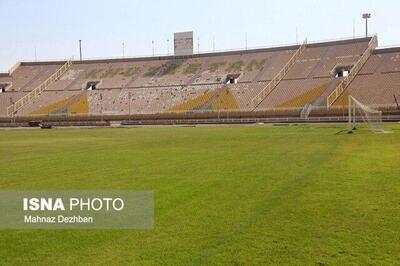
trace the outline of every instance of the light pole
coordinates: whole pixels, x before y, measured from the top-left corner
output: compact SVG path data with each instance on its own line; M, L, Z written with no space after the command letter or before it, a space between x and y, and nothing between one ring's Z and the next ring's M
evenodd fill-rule
M80 61L82 61L82 44L81 46L82 40L79 40L79 45L80 57Z
M371 17L371 14L369 13L364 13L362 16L363 19L365 19L366 25L366 37L368 37L368 19L372 18Z
M167 39L167 55L169 55L169 39Z
M152 54L154 58L155 53L154 44L154 40L152 40Z
M12 91L12 97L11 95L10 98L10 106L13 106L12 115L11 120L13 118L14 110L14 106L13 97L12 99L13 95L13 93Z
M131 92L128 93L129 103L129 120L131 120Z
M122 42L122 57L125 58L125 44L126 43Z
M103 97L102 93L99 94L100 104L100 109L101 107L100 111L101 117L101 121L103 121Z
M215 52L215 36L213 36L213 52Z

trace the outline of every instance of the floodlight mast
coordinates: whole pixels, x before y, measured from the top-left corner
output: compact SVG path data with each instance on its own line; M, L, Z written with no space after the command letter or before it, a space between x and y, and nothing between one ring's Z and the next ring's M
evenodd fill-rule
M371 13L364 13L362 16L363 19L365 19L366 25L366 37L368 37L368 19L372 18L371 17Z

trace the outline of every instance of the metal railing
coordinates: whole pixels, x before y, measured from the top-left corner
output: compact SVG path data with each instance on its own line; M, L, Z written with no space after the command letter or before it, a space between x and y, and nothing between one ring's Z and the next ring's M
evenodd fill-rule
M262 101L275 89L280 82L286 75L294 64L295 64L297 60L302 54L307 47L307 38L287 63L275 77L267 84L265 88L260 91L251 101L251 105L253 109L257 108Z
M313 105L309 103L305 105L301 111L300 116L300 118L305 119L307 119L309 116L313 108Z
M306 108L303 107L279 107L275 108L266 108L258 109L255 111L252 109L234 109L196 110L187 110L167 111L159 113L155 112L136 112L129 114L126 110L125 112L121 111L112 112L112 111L95 112L87 113L77 113L55 114L50 113L36 114L26 114L15 116L15 118L22 117L38 118L43 117L73 117L82 116L86 117L99 116L103 115L106 116L117 116L124 115L122 116L149 115L174 115L197 114L215 114L222 113L220 114L233 113L255 113L268 112L272 113L277 112L286 112L297 113L299 117L301 112ZM312 106L310 112L329 112L340 111L344 110L347 114L348 105L339 106L332 106L329 108L325 106ZM368 107L382 111L398 110L396 104L372 104ZM0 119L9 118L8 116L1 116L0 114Z
M361 69L362 68L378 45L378 40L377 35L374 35L370 41L366 50L351 70L348 76L344 79L342 81L335 89L327 98L327 105L328 107L332 106L335 102L343 93L348 87L357 75Z
M43 91L47 89L57 81L60 77L66 73L72 64L72 59L68 61L59 69L52 75L41 84L30 92L15 102L7 108L7 114L8 116L12 116L16 114L20 109L29 104L35 99L39 97Z

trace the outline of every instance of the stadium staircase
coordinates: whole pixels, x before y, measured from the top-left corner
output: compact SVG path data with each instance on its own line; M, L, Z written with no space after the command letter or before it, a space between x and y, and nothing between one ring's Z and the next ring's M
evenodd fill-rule
M257 108L266 97L277 87L280 82L286 75L290 70L296 62L298 59L303 53L307 47L307 38L304 42L298 49L287 63L275 77L251 100L251 105L253 109L253 110Z
M324 92L313 102L312 103L313 106L326 106L326 100L327 96L331 94L332 92L343 79L341 78L336 78L334 79L333 79Z
M377 48L378 44L378 40L377 35L374 35L371 39L366 50L351 70L349 75L344 79L342 81L328 97L326 98L327 106L328 107L332 106L335 102L344 92L348 87L357 75L361 69L370 57L375 49Z
M60 77L66 73L73 63L72 59L68 61L50 77L40 85L8 107L7 110L7 114L8 116L12 116L16 114L20 109L32 103L33 100L38 98L44 90L48 89L53 84L60 79Z

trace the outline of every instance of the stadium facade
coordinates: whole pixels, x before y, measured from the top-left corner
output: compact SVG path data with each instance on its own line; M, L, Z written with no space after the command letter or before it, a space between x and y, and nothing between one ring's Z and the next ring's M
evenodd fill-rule
M400 86L400 48L377 49L378 43L378 36L313 43L269 48L176 56L73 61L20 62L7 73L0 74L0 115L2 123L25 122L35 120L60 121L86 121L109 120L150 121L204 119L249 119L254 118L277 119L287 118L306 119L328 117L334 119L345 119L347 101L349 94L364 104L380 110L389 117L394 118L399 114Z

